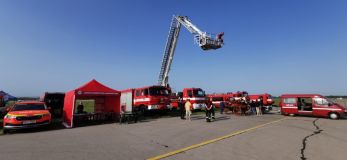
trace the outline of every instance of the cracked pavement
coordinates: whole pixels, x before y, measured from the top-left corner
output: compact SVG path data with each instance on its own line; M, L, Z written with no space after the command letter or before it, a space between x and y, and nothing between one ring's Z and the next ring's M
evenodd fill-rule
M283 118L283 115L271 114L260 116L247 116L221 115L217 114L217 121L210 123L206 123L203 115L194 115L191 121L180 120L178 117L154 119L150 119L140 123L124 125L114 124L110 124L58 130L27 133L20 133L0 136L0 150L1 160L5 160L9 159L14 160L19 159L38 160L51 159L49 160L72 159L80 160L87 159L109 160L118 159L144 159L152 157L195 144L259 125ZM288 119L275 123L229 138L165 158L166 159L175 159L179 160L184 159L201 160L208 159L225 160L236 159L241 160L270 159L277 159L296 160L302 158L301 151L303 148L303 141L305 141L304 154L303 158L310 159L324 159L344 160L347 155L345 151L347 147L347 119L333 120L322 118L318 119L310 117L289 117ZM325 130L318 134L310 136L320 130Z
M245 133L237 136L191 150L166 158L172 160L192 159L227 160L233 159L244 160L284 159L289 160L305 159L322 160L330 159L339 160L345 160L347 156L346 148L347 149L347 119L337 120L332 120L323 118L317 119L313 117L290 117L289 119L263 127L254 131ZM305 141L304 152L304 157L301 153L304 141Z

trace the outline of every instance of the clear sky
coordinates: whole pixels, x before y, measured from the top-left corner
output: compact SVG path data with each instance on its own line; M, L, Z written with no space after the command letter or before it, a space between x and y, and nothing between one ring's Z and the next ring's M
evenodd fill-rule
M347 1L343 0L228 0L221 1L201 0L122 0L113 1L109 0L61 0L57 1L35 0L26 1L14 0L0 0L0 90L4 90L16 96L38 96L47 91L66 91L76 88L94 78L111 87L119 90L156 84L172 15L187 15L201 30L214 33L225 31L225 45L222 49L206 52L200 49L193 41L193 36L182 27L169 80L171 85L176 91L186 87L200 87L209 92L225 92L243 90L253 93L262 93L267 92L277 96L283 93L318 93L326 95L347 94Z

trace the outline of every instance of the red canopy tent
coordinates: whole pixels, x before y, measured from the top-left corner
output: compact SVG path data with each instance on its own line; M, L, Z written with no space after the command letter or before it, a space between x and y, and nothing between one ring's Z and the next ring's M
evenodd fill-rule
M72 128L74 126L73 122L73 118L75 113L75 108L76 100L90 99L94 99L95 101L95 111L93 112L101 112L106 113L104 112L120 113L120 94L121 92L110 88L104 85L93 79L93 80L78 88L70 91L65 94L63 113L63 125L68 128Z

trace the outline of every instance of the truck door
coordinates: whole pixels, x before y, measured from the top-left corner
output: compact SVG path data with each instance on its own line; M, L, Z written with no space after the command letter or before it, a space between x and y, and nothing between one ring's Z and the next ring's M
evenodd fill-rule
M193 97L193 93L192 90L187 90L187 94L188 98L192 98Z
M313 115L318 116L327 116L331 110L330 109L328 100L324 98L319 97L315 97L314 99L313 97Z
M297 103L298 101L298 113L301 115L310 115L314 114L312 112L313 105L312 98L310 97L299 97Z
M297 98L295 97L288 97L288 98L286 97L281 100L282 105L281 106L281 112L287 114L298 114Z

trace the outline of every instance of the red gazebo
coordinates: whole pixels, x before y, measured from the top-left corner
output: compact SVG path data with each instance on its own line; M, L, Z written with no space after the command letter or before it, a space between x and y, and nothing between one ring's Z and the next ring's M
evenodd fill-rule
M63 111L63 125L68 128L72 128L74 125L74 117L81 117L75 111L76 104L76 100L85 100L90 99L94 100L95 104L94 111L93 113L84 114L82 115L84 118L78 120L90 120L101 119L96 117L104 117L110 113L113 115L120 113L120 93L122 92L110 88L104 85L93 79L93 80L78 88L70 91L65 94L64 106Z

